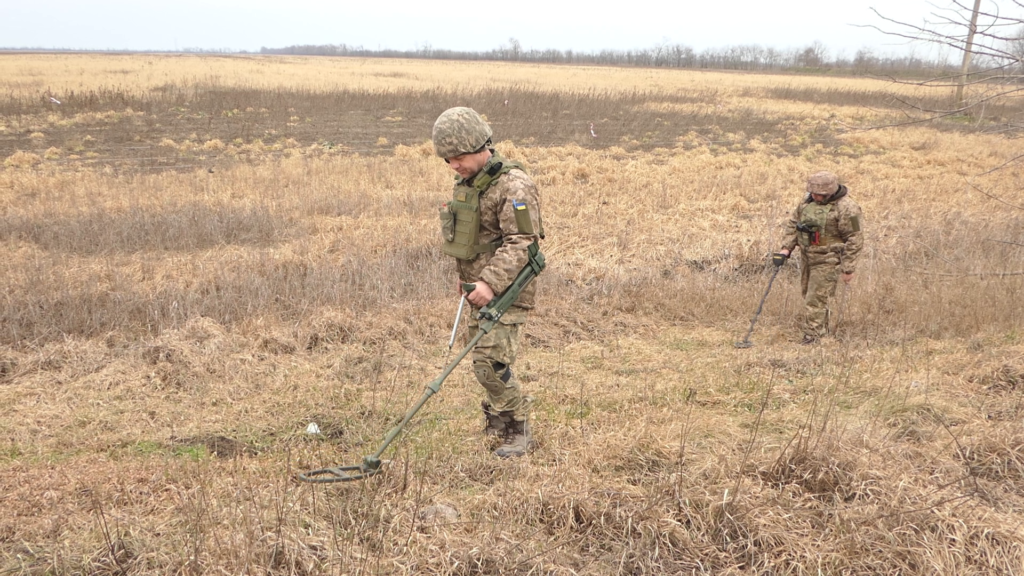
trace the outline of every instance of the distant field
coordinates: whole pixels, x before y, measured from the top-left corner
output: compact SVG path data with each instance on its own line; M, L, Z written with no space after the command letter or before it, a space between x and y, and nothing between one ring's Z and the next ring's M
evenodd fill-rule
M148 91L189 83L211 83L231 87L247 87L259 89L322 90L351 89L361 91L412 89L422 91L440 88L450 90L517 87L534 91L569 91L629 93L638 89L661 94L682 90L766 88L775 85L820 89L893 90L887 81L786 75L766 76L730 72L671 70L485 62L313 57L301 56L118 55L0 54L0 69L5 79L5 89L18 93L34 94L49 89L64 92L71 90L92 90L119 86ZM905 94L913 93L916 89L908 88L898 90ZM457 84L452 82L453 74L462 77Z
M1024 340L1024 196L1019 142L1007 128L1021 114L1017 101L992 102L980 117L880 128L916 117L907 102L939 108L950 96L866 79L555 66L328 58L0 54L0 405L0 570L5 573L532 574L1004 574L1024 572ZM451 173L429 145L430 126L442 109L471 105L492 121L499 150L524 163L541 188L549 268L541 278L541 304L526 330L520 377L538 401L536 454L514 462L497 461L480 433L478 387L468 367L459 367L390 453L387 473L357 485L310 487L293 479L303 469L360 461L443 368L455 307L453 265L439 253L435 206L449 194ZM795 346L800 274L794 263L780 273L748 350L735 350L768 280L767 256L779 245L780 225L800 197L805 175L824 168L839 173L865 211L867 247L854 285L838 295L833 338L813 350ZM444 504L459 516L437 520L429 507ZM304 433L314 421L324 434Z
M574 143L587 148L621 147L627 150L718 145L733 149L762 144L792 154L811 144L840 148L835 136L854 127L906 120L907 101L932 109L944 107L949 95L867 79L583 67L298 57L220 57L128 55L0 55L0 72L5 97L0 102L0 155L7 156L16 150L53 151L64 161L145 168L194 167L197 160L213 160L221 153L234 156L319 146L366 154L390 150L394 144L419 145L439 112L454 100L486 110L488 118L503 137L525 145L547 147ZM998 125L1012 109L997 101L988 108L984 126Z

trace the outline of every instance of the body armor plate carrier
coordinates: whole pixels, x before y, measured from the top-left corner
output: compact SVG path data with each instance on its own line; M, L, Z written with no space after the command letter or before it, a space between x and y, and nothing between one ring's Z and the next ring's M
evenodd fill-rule
M443 241L442 250L444 254L463 260L473 260L480 254L497 250L502 244L501 237L489 243L478 243L481 222L480 207L480 198L501 176L514 169L524 170L520 164L505 159L492 150L492 156L470 183L460 178L457 179L452 201L442 205L440 211Z
M836 242L837 238L826 234L826 225L828 216L832 208L832 203L820 204L813 202L809 202L802 207L797 228L799 233L798 238L799 244L805 249L811 246L828 245Z

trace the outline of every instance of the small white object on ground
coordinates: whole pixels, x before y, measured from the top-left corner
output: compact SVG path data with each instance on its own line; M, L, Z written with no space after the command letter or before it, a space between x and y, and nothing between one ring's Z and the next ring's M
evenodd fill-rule
M311 422L306 429L306 433L312 435L316 435L321 433L319 426L315 422Z
M418 513L418 518L425 523L450 523L456 521L460 514L454 507L446 504L436 504L421 509Z

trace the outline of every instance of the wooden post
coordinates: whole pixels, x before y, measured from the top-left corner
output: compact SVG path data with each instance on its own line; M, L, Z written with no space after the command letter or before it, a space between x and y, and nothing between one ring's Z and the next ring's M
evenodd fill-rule
M966 103L964 97L964 87L966 83L970 64L974 38L977 27L977 23L980 7L981 0L975 0L964 52L960 76L956 91L955 99L956 105L958 110L964 111L966 107Z

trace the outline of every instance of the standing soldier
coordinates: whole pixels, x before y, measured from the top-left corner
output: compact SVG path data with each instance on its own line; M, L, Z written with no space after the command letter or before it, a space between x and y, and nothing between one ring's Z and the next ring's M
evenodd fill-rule
M492 132L485 120L471 108L457 107L446 110L436 120L431 134L435 152L457 173L452 200L440 208L444 254L456 258L458 276L457 289L473 306L469 329L478 330L476 313L509 286L527 262L529 246L543 237L538 189L520 164L503 157L490 147ZM494 454L503 458L522 456L534 446L529 425L532 397L523 395L513 371L521 329L534 305L537 284L531 283L501 318L498 323L472 350L473 368L476 378L487 393L482 405L485 418L485 434L504 439ZM476 285L467 295L463 290L463 283Z
M828 330L828 299L834 295L838 279L848 284L852 281L857 257L862 247L862 210L849 196L847 186L839 184L837 175L822 170L810 176L807 182L807 195L797 207L788 223L782 249L773 259L776 265L782 265L796 246L800 244L802 269L801 288L806 303L801 323L803 338L800 343L806 345L816 343Z

